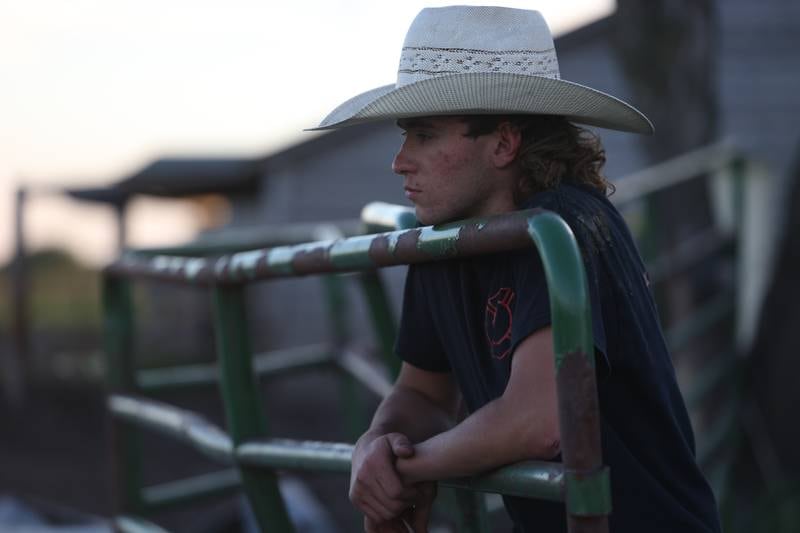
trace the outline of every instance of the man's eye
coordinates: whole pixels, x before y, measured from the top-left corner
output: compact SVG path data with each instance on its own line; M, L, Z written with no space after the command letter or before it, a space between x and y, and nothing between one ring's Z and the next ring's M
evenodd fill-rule
M409 136L419 142L422 143L429 140L433 138L432 134L423 132L416 131L407 132L409 131L403 131L399 134L404 138L408 138Z

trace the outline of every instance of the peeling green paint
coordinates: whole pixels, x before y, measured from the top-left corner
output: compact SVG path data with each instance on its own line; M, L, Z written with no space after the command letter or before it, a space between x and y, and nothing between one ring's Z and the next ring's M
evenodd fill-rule
M571 353L585 353L590 365L594 366L591 314L588 288L583 263L578 246L572 231L563 219L552 213L546 212L528 217L528 232L536 246L544 269L550 296L551 317L553 324L554 349L556 356L556 371L560 369L566 356Z
M194 258L189 258L186 263L185 269L187 276L191 279L195 279L202 270L202 269L206 267L206 262L204 259Z
M331 263L338 268L356 268L372 266L372 262L369 256L369 250L373 241L378 237L374 235L354 237L335 241L329 250L329 255Z
M458 240L462 225L455 225L457 226L427 227L420 228L420 233L417 242L417 249L435 257L446 257L456 253Z
M387 248L390 255L394 256L397 246L400 237L403 233L395 231L397 232L392 232L385 235L387 239Z
M279 247L268 250L266 262L269 269L286 274L292 274L293 272L291 261L294 255L290 247Z
M219 278L222 276L230 261L230 256L223 256L218 258L215 263L213 268L215 277Z
M285 274L294 274L294 268L292 264L294 260L299 254L304 253L310 254L321 250L327 255L329 248L337 241L333 240L324 240L298 245L277 247L267 251L266 264L272 270Z
M254 279L255 273L258 262L267 256L265 250L254 250L250 251L237 253L231 256L229 263L231 278L240 277Z
M176 256L156 256L151 261L151 266L157 271L182 274L189 280L194 280L202 269L206 267L206 260L201 258L187 258Z
M565 504L569 513L578 516L598 516L610 514L612 509L609 471L608 467L602 467L596 471L580 474L576 472L565 471Z

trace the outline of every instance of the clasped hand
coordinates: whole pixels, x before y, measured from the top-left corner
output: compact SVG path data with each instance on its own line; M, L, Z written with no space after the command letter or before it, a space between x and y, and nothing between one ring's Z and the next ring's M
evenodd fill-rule
M365 435L357 445L353 457L349 496L351 501L365 516L364 526L367 533L427 533L427 526L433 501L436 494L435 482L411 483L403 478L397 469L397 459L409 459L415 454L414 447L406 436L400 433L390 433L370 439Z

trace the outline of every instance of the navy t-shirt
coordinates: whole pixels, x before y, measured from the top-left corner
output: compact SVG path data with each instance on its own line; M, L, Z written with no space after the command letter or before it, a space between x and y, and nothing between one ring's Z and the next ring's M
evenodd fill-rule
M714 497L695 461L693 434L660 327L644 266L622 217L605 196L589 188L565 183L556 189L534 195L522 208L540 207L558 213L573 230L583 256L591 300L594 340L598 359L597 372L604 463L610 467L613 510L609 520L611 532L718 532L720 528ZM453 373L470 413L503 394L508 381L514 349L529 335L550 324L550 310L545 277L534 246L517 251L471 258L412 265L408 272L396 352L405 362L429 371ZM564 504L508 497L504 503L519 532L566 532Z

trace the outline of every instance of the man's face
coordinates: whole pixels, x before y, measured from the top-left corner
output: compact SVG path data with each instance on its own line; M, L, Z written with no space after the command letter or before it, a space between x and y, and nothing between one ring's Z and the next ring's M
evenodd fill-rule
M437 224L472 217L497 213L499 180L495 180L490 156L494 137L490 134L475 138L467 137L467 124L459 117L424 117L398 120L397 125L405 131L403 143L392 164L393 171L404 177L404 190L407 198L415 205L417 219L424 225Z

